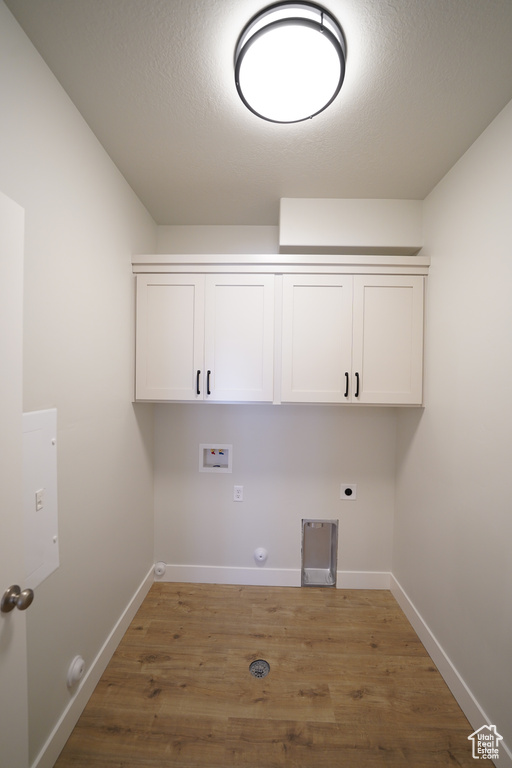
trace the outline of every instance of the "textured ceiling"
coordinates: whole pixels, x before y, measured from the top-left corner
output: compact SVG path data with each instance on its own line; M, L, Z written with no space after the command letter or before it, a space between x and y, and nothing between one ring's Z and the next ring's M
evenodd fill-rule
M159 224L277 224L280 197L423 198L512 97L512 0L325 0L324 4L339 19L347 39L347 66L344 87L331 107L313 120L293 125L270 124L257 118L244 107L236 93L233 76L233 51L240 31L251 16L270 2L253 0L6 0L6 3L143 203Z

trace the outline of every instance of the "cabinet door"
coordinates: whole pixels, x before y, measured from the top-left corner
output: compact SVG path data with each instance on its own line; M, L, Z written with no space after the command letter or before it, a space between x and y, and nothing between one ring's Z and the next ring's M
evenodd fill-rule
M422 404L424 284L424 278L420 276L365 276L354 276L353 349L353 401L364 403L385 404ZM357 397L357 378L359 382Z
M347 402L349 398L347 387L351 369L352 323L352 292L353 278L349 275L284 275L283 280L282 386L282 400L290 402Z
M205 395L207 400L232 402L249 401L273 401L274 323L274 275L205 275L205 369L208 377L210 394Z
M204 342L204 275L179 275L142 275L137 277L136 382L136 398L144 400L195 400L203 398L204 378L203 358Z

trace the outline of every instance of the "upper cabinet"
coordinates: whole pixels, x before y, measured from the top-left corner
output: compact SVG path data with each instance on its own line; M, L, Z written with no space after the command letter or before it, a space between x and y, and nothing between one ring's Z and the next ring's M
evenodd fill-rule
M137 280L136 339L136 400L196 400L196 390L202 388L202 381L196 381L195 370L203 371L204 365L204 275L140 275Z
M419 276L361 275L354 277L352 378L351 399L360 403L377 404L422 405L424 317L424 278Z
M232 402L249 401L253 402L272 401L274 390L274 275L226 275L205 275L205 347L204 368L206 372L206 386L205 399Z
M183 401L203 400L233 402L244 401L273 401L274 323L274 275L194 274L144 274L137 277L136 382L136 400Z
M335 403L349 402L348 395L352 363L352 325L353 279L352 275L284 275L283 280L283 309L281 399L286 402L302 402Z
M284 402L395 405L422 405L424 293L429 258L418 256L357 255L353 256L210 256L140 256L133 266L137 274L136 399L157 401Z
M422 404L423 326L423 308L424 278L420 276L382 275L284 275L283 282L282 401L299 402L389 404Z

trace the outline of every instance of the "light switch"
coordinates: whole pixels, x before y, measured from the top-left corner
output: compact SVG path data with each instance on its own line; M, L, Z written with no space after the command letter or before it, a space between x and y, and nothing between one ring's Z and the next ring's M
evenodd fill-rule
M36 511L43 509L44 503L44 489L39 489L41 490L36 491L35 497L36 501Z
M57 421L57 409L28 412L23 414L23 499L25 546L25 575L24 580L33 590L59 567L58 518L57 487L57 452L56 447Z

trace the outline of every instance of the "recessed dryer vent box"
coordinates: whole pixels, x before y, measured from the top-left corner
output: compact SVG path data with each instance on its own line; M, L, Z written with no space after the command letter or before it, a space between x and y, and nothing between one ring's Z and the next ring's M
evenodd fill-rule
M338 520L324 520L302 519L302 559L301 586L310 586L329 587L336 586L338 535Z
M199 472L224 473L232 473L232 445L220 444L200 444L199 449Z

